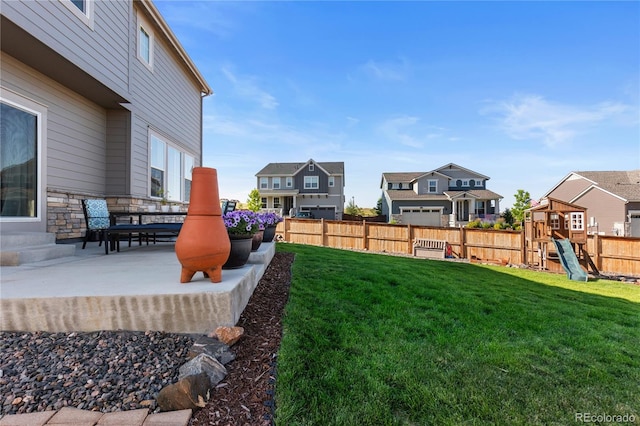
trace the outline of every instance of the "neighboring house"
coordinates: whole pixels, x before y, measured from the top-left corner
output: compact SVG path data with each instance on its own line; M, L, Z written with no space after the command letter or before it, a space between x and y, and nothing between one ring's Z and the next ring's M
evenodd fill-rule
M579 171L571 172L542 197L544 198L552 198L586 207L588 216L587 231L591 234L629 236L640 237L640 169L631 171Z
M99 1L95 0L52 0L48 1L3 1L1 11L0 95L1 111L1 174L0 219L3 231L54 232L58 240L82 236L84 223L80 202L81 198L106 198L111 208L142 208L146 204L159 202L162 194L167 194L170 201L182 203L189 199L191 169L202 162L202 99L213 92L154 5L150 0Z
M316 162L311 159L304 163L270 163L257 173L257 187L260 193L263 209L275 211L282 215L289 215L301 212L311 212L316 219L321 218L333 220L341 220L345 201L344 194L344 162Z
M486 184L489 177L454 164L450 163L437 169L427 172L383 173L381 181L382 197L382 214L387 216L390 222L428 226L458 226L463 225L477 218L492 222L499 218L499 202L503 197L487 189Z

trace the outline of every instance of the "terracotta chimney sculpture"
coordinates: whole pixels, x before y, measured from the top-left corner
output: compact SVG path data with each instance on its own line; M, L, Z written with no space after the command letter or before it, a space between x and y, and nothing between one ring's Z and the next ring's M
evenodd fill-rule
M222 265L227 261L230 251L230 240L222 217L216 169L204 167L195 167L192 172L192 182L189 208L175 245L176 254L182 266L180 282L183 283L190 282L196 272L201 271L214 283L222 282Z

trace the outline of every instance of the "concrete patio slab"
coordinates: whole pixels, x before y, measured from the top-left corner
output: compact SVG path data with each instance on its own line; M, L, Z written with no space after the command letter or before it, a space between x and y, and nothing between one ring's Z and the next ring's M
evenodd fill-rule
M126 247L123 243L122 251L105 255L103 249L94 243L85 250L77 247L76 256L13 267L3 266L0 272L0 330L66 332L70 331L131 330L141 331L154 330L183 333L206 333L220 326L232 326L236 323L275 252L275 243L263 243L257 252L252 253L248 263L243 268L223 270L221 283L212 283L199 272L190 283L179 283L181 266L175 254L174 243Z

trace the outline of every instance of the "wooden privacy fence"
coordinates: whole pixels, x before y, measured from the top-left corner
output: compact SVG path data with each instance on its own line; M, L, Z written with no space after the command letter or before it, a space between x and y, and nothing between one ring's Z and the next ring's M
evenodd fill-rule
M286 218L283 222L279 223L276 232L287 242L353 250L364 250L374 252L409 255L413 255L413 243L416 238L446 241L450 246L455 257L473 260L502 263L525 264L525 232L517 231L432 227L409 225L400 225L362 221L363 222ZM640 238L589 235L587 243L587 251L598 268L602 273L640 276Z

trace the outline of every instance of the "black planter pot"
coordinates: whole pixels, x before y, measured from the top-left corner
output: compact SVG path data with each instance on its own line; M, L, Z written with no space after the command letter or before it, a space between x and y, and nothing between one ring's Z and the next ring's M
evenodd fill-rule
M240 236L234 235L229 235L231 246L229 257L225 264L223 265L222 269L234 269L243 267L248 261L252 249L253 237L250 235L244 235Z
M268 226L264 228L263 240L261 241L268 243L268 242L272 242L275 236L276 230L276 226Z

